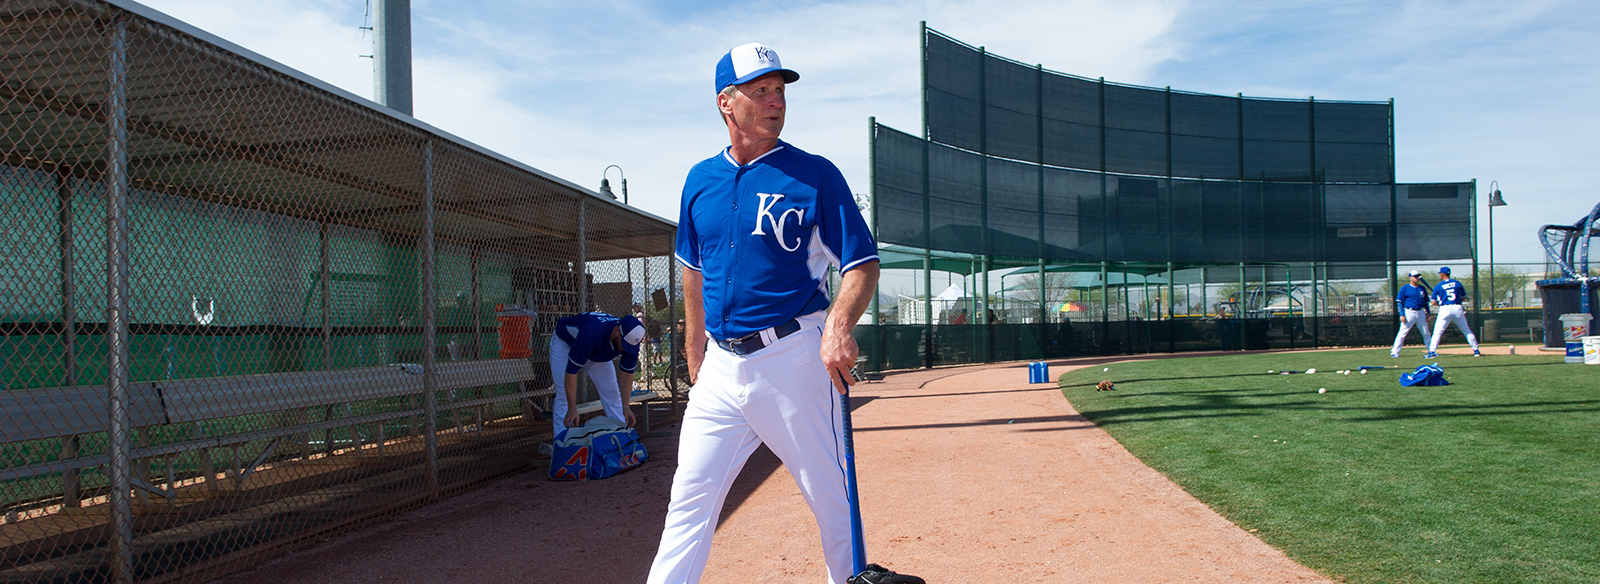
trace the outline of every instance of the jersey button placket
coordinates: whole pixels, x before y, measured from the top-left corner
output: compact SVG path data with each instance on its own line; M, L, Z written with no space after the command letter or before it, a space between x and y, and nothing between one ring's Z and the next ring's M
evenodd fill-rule
M739 220L738 213L738 200L741 189L740 185L747 168L739 167L735 173L731 190L733 194L732 213L733 220L729 222L727 233L730 251L730 265L738 265L737 242ZM723 308L724 316L723 320L726 324L731 321L731 315L732 307L725 301ZM730 276L727 280L728 287L731 292L733 281L730 271Z

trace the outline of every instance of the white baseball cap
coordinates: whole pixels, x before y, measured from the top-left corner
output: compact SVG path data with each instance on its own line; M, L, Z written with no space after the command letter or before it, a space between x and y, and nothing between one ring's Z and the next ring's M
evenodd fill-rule
M629 315L621 318L619 323L622 339L625 344L625 349L630 349L630 353L637 353L639 344L646 335L645 327L636 317Z
M1411 270L1408 275L1411 277L1420 277L1421 275L1420 271L1416 270Z
M759 43L749 43L732 49L720 59L716 67L715 83L718 94L730 85L740 85L751 81L768 73L776 71L781 72L785 83L795 83L799 77L797 72L783 68L778 54L773 50Z

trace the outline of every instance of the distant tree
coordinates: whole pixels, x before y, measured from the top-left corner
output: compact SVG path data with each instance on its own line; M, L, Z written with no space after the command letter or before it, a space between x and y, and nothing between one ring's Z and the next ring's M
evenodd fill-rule
M1486 306L1502 306L1512 304L1507 300L1508 292L1514 294L1518 293L1534 280L1534 275L1518 271L1514 268L1509 266L1496 266L1493 271L1493 289L1492 294L1497 298L1490 298L1490 274L1486 269L1481 281L1475 277L1464 278L1463 283L1471 290L1479 290L1484 296L1482 300Z
M1039 273L1022 275L1015 284L1008 288L1007 296L1013 304L1037 304L1041 298L1040 281ZM1052 273L1046 272L1044 280L1044 298L1048 304L1057 304L1066 298L1069 291L1070 273Z

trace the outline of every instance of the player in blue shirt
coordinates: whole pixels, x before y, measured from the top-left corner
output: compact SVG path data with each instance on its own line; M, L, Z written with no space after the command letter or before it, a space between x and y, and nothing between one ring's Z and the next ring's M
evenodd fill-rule
M557 323L550 344L549 359L555 390L553 402L553 430L556 435L579 423L579 413L571 405L576 403L578 389L577 374L584 370L597 387L607 416L633 426L636 420L625 400L624 388L631 390L635 370L638 364L639 346L645 335L644 325L632 315L619 318L603 312L588 312L562 318ZM613 366L613 360L619 361L620 369Z
M1473 357L1481 356L1477 340L1468 324L1462 303L1466 296L1465 286L1461 282L1450 278L1451 271L1449 267L1440 267L1439 272L1441 280L1434 288L1433 301L1439 309L1428 351L1426 358L1437 358L1437 348L1446 326L1453 323L1462 330L1473 350Z
M683 266L688 366L694 385L681 427L679 460L660 546L647 584L686 584L700 581L723 501L746 459L763 443L784 462L817 520L830 583L843 584L852 574L850 515L843 466L842 425L837 394L844 394L858 349L850 333L874 292L878 276L876 245L839 170L830 162L779 140L786 113L785 90L799 75L782 67L776 52L756 43L733 48L716 66L717 104L729 133L731 146L691 168L682 195L675 254ZM841 270L841 290L830 303L827 276L830 265Z
M1401 288L1396 297L1397 313L1402 323L1391 351L1391 357L1398 358L1405 338L1413 326L1418 326L1425 345L1431 337L1427 316L1429 304L1429 293L1419 271L1413 270L1409 272L1409 283Z

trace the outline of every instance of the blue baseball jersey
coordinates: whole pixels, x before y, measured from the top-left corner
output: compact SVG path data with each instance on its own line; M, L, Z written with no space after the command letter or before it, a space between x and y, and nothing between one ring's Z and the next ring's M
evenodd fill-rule
M1450 305L1460 305L1465 298L1465 287L1459 280L1451 279L1439 282L1434 288L1434 297L1441 306Z
M1422 310L1427 308L1429 300L1429 296L1427 290L1421 286L1408 283L1401 288L1396 297L1396 302L1404 309Z
M830 302L826 276L830 264L843 272L877 259L876 244L840 171L829 161L780 141L776 148L740 167L727 150L694 166L687 177L682 196L675 251L679 263L702 274L706 329L715 338L734 339L828 307Z
M622 343L624 350L618 351L612 346L610 334L621 323L619 318L603 312L587 312L563 318L558 321L554 332L555 336L566 342L571 348L565 370L569 374L577 374L586 363L611 361L621 356L619 364L623 371L631 373L637 368L638 360L637 348Z

